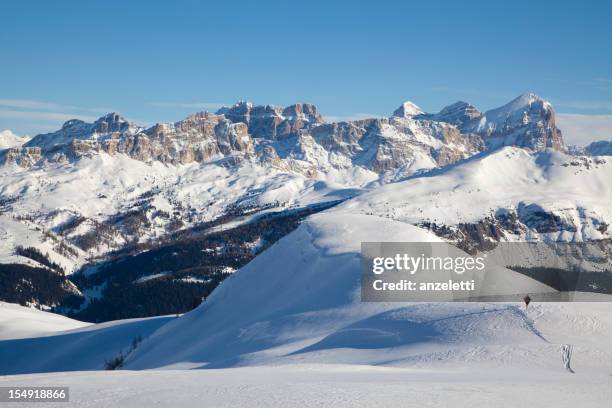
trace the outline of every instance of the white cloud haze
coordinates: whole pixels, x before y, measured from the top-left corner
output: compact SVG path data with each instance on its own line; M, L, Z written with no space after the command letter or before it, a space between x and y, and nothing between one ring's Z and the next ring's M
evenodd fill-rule
M44 133L58 129L64 122L73 119L79 119L90 122L94 121L103 114L115 110L108 108L87 108L42 101L26 99L0 99L0 128L4 129L7 128L21 134L31 134Z
M563 113L557 115L557 125L561 130L566 144L571 145L573 144L581 146L586 145L593 141L600 140L612 140L612 115L590 115Z

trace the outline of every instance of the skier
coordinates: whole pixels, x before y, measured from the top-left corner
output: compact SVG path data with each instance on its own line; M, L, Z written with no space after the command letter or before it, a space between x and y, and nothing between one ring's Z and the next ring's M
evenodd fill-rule
M529 295L526 295L523 299L523 300L525 304L525 305L527 311L528 306L531 301L531 299Z

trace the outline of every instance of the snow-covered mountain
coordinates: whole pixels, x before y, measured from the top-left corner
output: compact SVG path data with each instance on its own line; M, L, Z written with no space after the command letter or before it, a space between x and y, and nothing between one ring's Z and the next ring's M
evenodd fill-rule
M585 147L585 153L591 156L612 156L612 140L604 140L600 141L593 142Z
M551 104L537 95L531 93L520 96L503 106L482 113L469 103L460 101L446 107L436 114L430 115L425 114L416 117L450 123L457 126L465 134L475 133L481 136L489 149L495 149L502 146L516 146L538 151L547 148L562 151L566 150L560 130L556 127L555 118L555 113Z
M171 285L198 280L187 274L208 273L207 265L190 265L187 258L223 254L234 240L244 245L228 255L232 262L245 251L251 254L189 314L106 323L83 327L73 321L58 322L74 329L49 336L0 341L1 374L100 369L113 361L130 370L258 366L258 374L275 365L291 370L304 364L347 367L424 370L431 372L489 373L509 370L548 379L566 372L561 363L561 346L571 344L580 352L572 366L583 375L604 383L610 374L612 317L607 303L561 304L531 304L528 310L516 303L367 303L360 299L360 245L361 241L452 242L465 251L488 249L504 241L594 242L609 255L611 242L612 162L606 155L567 154L549 104L529 94L484 115L468 103L456 103L435 114L422 113L412 104L403 104L394 117L325 124L313 105L277 108L240 103L215 113L198 113L180 122L143 129L112 114L92 124L73 122L54 134L39 135L22 148L4 150L0 177L0 236L2 240L0 273L21 273L20 267L77 272L64 291L82 294L85 308L105 296L118 303L134 294L139 306L151 295L152 282L167 280ZM513 270L504 268L498 277L519 296L551 289L545 283ZM307 218L292 217L291 229L266 217L283 213L288 217L306 209ZM261 230L278 229L283 237L267 246ZM35 284L30 275L16 281L18 291ZM134 292L111 291L121 285L137 287ZM215 231L235 231L230 236L214 237ZM121 258L124 248L134 249Z
M490 245L500 241L520 242L529 241L598 242L607 254L609 267L612 190L608 181L612 175L612 163L604 158L575 157L551 149L535 152L516 147L506 147L488 154L481 154L462 162L365 192L333 208L309 218L297 229L221 284L203 306L162 328L133 353L127 362L127 368L184 367L211 367L308 362L409 365L432 365L442 356L446 364L452 359L489 364L502 354L506 363L519 366L553 364L559 349L551 344L578 344L580 340L553 318L541 318L550 332L564 335L543 338L529 316L513 305L436 305L426 304L403 306L392 303L364 303L360 301L360 242L367 241L434 242L446 239L468 249L490 249ZM542 284L509 270L503 275L509 280L502 286L518 285L517 293L536 293ZM602 344L584 353L592 367L597 367L600 353L609 355L612 351ZM548 313L545 306L538 309L541 317ZM474 346L474 338L488 340ZM539 356L521 353L526 348Z
M409 223L425 227L446 238L462 241L459 236L472 234L471 241L491 234L497 241L514 230L516 239L553 231L562 239L608 238L609 214L596 203L609 198L599 190L610 168L606 157L568 157L550 103L528 93L499 108L482 113L469 103L457 102L434 114L426 114L412 102L405 102L388 118L376 118L344 122L326 123L315 105L302 103L282 108L241 102L213 113L200 112L174 123L163 123L147 128L131 123L115 112L90 123L72 119L55 132L38 135L22 145L0 150L0 264L17 264L69 273L107 261L109 255L129 248L137 252L195 228L204 232L211 226L238 225L261 215L339 201L373 191L364 197L377 196L379 186L390 183L388 189L397 188L401 201L388 206L396 212L408 205L413 206ZM457 194L457 185L465 185L463 169L480 168L469 187L471 192L490 184L491 189L473 205L448 210L465 215L474 213L473 220L445 219L432 212L436 206L453 206L461 200L472 203L474 196ZM531 202L529 197L540 194L542 185L550 185L561 201L564 189L593 187L580 193L586 201L558 207ZM440 185L437 192L423 192L413 186L439 180L442 174L454 174ZM78 289L65 282L62 289L68 295L78 293ZM520 186L513 199L506 197ZM495 150L502 146L516 146L507 150ZM419 194L424 194L430 201L425 203ZM449 233L446 227L462 231ZM490 227L493 233L480 233ZM439 200L435 194L449 196Z
M442 120L415 119L423 111L408 101L389 118L325 124L317 108L310 104L297 104L284 108L241 102L213 113L201 112L175 123L165 123L146 128L135 125L116 113L105 115L93 123L70 119L56 132L37 135L22 146L12 145L1 152L0 221L4 244L2 262L27 262L13 251L17 245L37 247L69 272L81 266L88 257L101 255L133 241L142 242L197 223L211 221L237 208L287 207L337 199L356 194L360 189L410 175L416 172L447 165L480 152L484 147L479 135L461 133L459 128ZM70 250L54 250L58 245Z
M489 148L512 145L538 150L551 147L557 150L565 150L560 132L556 127L552 105L531 93L521 96L502 107L482 113L466 102L458 102L445 108L437 114L426 114L412 102L406 102L389 118L360 120L351 122L325 123L317 108L310 104L297 104L284 108L269 106L255 106L247 102L239 102L233 106L220 109L216 114L198 113L176 123L162 123L146 129L129 122L117 113L109 114L92 123L75 120L68 121L56 132L36 136L21 148L14 147L3 153L4 163L15 163L26 167L43 162L69 162L84 156L89 157L104 152L110 155L123 154L144 162L158 161L171 164L203 163L226 158L232 165L250 159L285 170L292 170L311 177L321 174L329 176L335 172L350 173L354 167L370 172L372 178L388 172L410 173L420 169L446 165L484 150L482 138Z
M6 130L0 131L0 151L5 149L12 148L17 148L21 146L29 140L29 137L25 136L18 136L11 131L12 130Z
M216 115L204 112L192 115L176 123L159 124L147 129L128 122L116 113L109 114L90 124L77 120L67 121L59 131L37 136L23 146L9 149L2 154L3 163L15 163L23 167L44 163L68 163L83 157L92 157L102 152L110 155L123 154L140 161L172 164L207 163L221 160L231 167L249 161L286 171L290 170L312 178L323 177L337 181L361 184L378 178L384 173L400 171L404 174L453 162L477 153L482 147L477 139L462 136L457 128L444 122L412 119L412 115L394 116L387 119L369 119L351 122L324 123L316 107L308 104L298 104L283 108L269 106L254 106L250 103L242 102L231 107L220 109ZM357 177L353 174L356 169L365 176Z
M612 232L609 227L612 222L612 187L609 181L612 176L612 161L606 157L573 156L553 150L534 152L515 147L506 147L488 154L481 154L457 164L433 171L422 177L412 177L400 182L389 184L355 198L338 207L336 211L375 215L421 226L449 239L474 244L483 244L489 241L548 241L581 242L593 240L611 240Z

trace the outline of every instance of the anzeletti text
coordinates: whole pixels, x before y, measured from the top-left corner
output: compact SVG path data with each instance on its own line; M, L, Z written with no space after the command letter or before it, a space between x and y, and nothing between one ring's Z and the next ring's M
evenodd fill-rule
M471 291L475 290L475 280L455 281L449 280L445 282L416 282L409 280L403 280L396 282L385 282L382 280L375 280L373 283L374 290L379 291Z

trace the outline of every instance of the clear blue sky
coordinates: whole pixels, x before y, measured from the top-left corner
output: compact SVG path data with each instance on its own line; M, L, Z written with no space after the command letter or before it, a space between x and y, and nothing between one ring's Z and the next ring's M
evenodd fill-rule
M346 118L367 115L389 115L403 100L411 100L431 112L457 100L467 100L483 110L503 104L520 93L532 91L552 101L558 112L577 114L574 119L584 121L584 115L593 115L609 138L612 133L612 1L447 1L277 1L46 1L8 0L0 2L0 127L31 134L56 128L67 116L96 117L111 109L144 124L178 120L191 112L245 99L258 103L283 105L301 101L314 103L329 117Z

